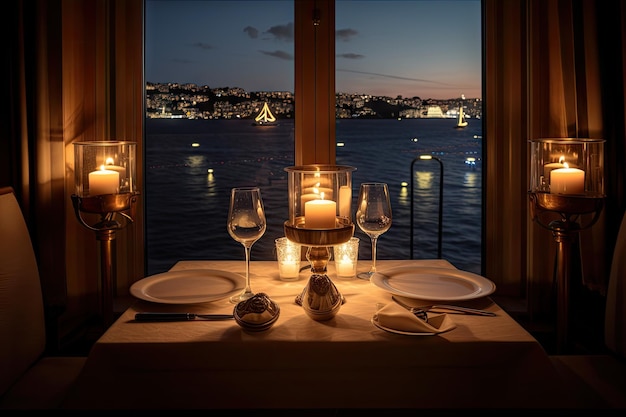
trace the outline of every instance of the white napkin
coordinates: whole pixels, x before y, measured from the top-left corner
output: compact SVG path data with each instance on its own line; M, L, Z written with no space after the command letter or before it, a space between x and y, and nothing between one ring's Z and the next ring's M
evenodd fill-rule
M374 319L380 326L405 332L424 333L440 333L454 329L456 326L452 321L447 314L441 314L431 315L426 322L420 319L403 307L395 303L390 303L379 309L374 315Z

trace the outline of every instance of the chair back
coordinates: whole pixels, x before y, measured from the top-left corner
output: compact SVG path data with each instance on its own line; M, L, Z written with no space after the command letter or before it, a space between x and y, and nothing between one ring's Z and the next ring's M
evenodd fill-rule
M615 247L612 262L607 292L605 319L605 344L613 353L622 358L626 358L626 215L624 215L622 220Z
M42 293L37 263L26 222L12 188L3 186L0 190L0 368L0 396L41 356L45 348L45 328Z

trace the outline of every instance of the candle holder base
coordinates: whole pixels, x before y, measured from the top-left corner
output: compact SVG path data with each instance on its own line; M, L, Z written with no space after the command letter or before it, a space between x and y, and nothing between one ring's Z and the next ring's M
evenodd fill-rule
M134 211L134 204L137 200L138 192L101 195L87 197L71 196L76 217L83 226L90 230L95 232L100 248L99 256L100 264L100 281L101 303L100 307L103 325L106 328L114 322L113 311L113 289L116 282L116 260L115 251L116 231L124 228L133 221ZM98 214L100 220L90 225L83 217L82 213ZM120 215L123 221L118 221L115 215Z
M314 320L319 321L324 321L332 319L338 312L345 299L330 278L325 274L312 274L308 283L300 294L295 299L296 304L300 305L308 316Z
M296 304L301 305L309 317L319 321L328 320L334 317L345 300L327 274L327 265L330 259L330 247L348 242L354 234L354 225L349 219L342 217L336 217L336 227L331 229L305 229L304 224L304 218L299 216L293 224L288 221L284 223L285 235L289 240L308 246L306 256L311 266L312 274L307 285L295 300Z

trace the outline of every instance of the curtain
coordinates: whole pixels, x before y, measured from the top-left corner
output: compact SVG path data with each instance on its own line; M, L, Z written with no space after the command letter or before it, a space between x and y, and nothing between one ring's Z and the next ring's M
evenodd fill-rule
M65 199L64 162L62 106L60 94L62 71L60 58L50 51L61 50L61 18L59 1L21 1L8 4L10 12L5 15L5 27L9 28L10 45L9 58L6 62L8 77L6 87L10 103L5 137L9 138L2 153L10 158L7 179L2 179L3 184L13 186L28 224L37 256L46 312L48 335L48 344L54 347L58 338L56 332L56 320L64 312L67 301L67 288L65 278L65 212L63 203Z
M4 61L6 78L2 82L10 102L9 111L4 114L3 131L7 140L2 140L0 184L13 186L27 219L39 265L47 319L48 349L56 350L65 338L70 339L76 326L83 325L99 312L97 243L93 233L80 225L74 214L70 196L74 193L73 168L73 142L111 139L136 141L141 139L143 122L143 0L137 0L19 0L7 3L3 19L9 34L9 59ZM140 220L117 236L118 253L117 285L122 291L143 274L143 228Z

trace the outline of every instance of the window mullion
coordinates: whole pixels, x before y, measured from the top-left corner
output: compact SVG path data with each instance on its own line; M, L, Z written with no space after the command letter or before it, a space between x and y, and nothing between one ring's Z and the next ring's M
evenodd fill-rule
M297 165L317 163L334 164L335 160L335 53L335 0L324 1L308 0L295 0L295 81L294 85L295 101L295 161Z

